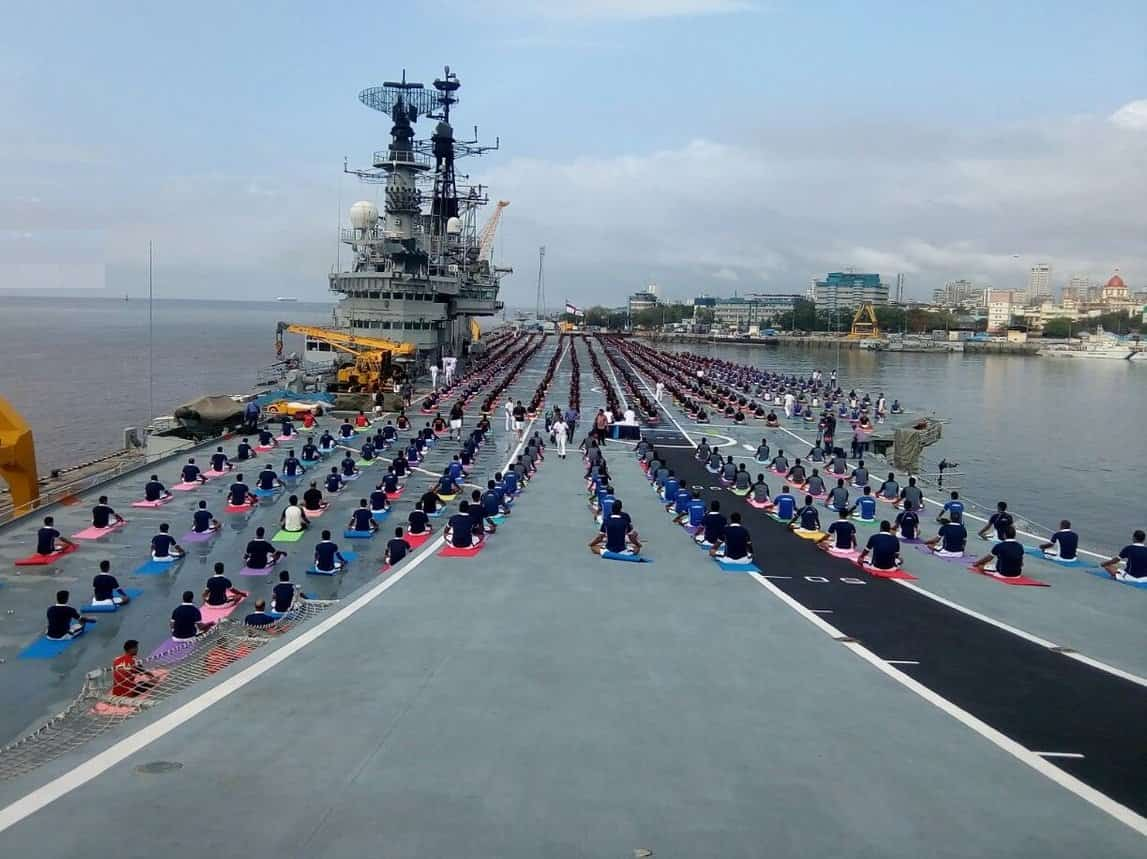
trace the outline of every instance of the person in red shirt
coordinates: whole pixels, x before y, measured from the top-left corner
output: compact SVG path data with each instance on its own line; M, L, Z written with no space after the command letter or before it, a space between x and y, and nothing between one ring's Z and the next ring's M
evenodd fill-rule
M123 648L124 652L113 661L113 678L112 695L124 697L139 697L154 687L161 678L156 674L139 667L137 660L139 644L135 639L125 641Z

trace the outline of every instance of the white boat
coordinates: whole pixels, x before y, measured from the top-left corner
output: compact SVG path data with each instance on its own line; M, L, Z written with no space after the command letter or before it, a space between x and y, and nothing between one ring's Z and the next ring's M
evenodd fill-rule
M281 302L297 302L299 299L296 297L290 297L280 296L276 298L276 301Z
M1076 345L1070 344L1057 344L1040 349L1038 355L1045 357L1083 359L1116 360L1128 360L1132 358L1133 350L1128 346L1116 343L1089 343Z

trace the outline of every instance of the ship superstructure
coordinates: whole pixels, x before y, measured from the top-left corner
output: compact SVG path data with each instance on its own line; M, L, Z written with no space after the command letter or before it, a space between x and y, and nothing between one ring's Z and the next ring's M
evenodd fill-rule
M419 364L466 353L474 330L473 317L492 316L503 308L498 298L500 278L511 270L493 265L490 256L491 231L478 229L478 213L489 201L487 189L455 171L455 160L499 148L480 144L476 139L458 140L451 123L451 109L458 101L459 79L448 68L430 87L403 79L363 90L358 97L365 105L388 115L392 122L390 146L374 153L370 169L343 168L368 185L384 185L382 211L377 203L365 199L350 206L349 225L341 229L340 239L352 249L349 270L330 273L330 289L342 296L335 308L336 324L356 334L412 343ZM420 119L437 120L430 138L417 138L415 126Z

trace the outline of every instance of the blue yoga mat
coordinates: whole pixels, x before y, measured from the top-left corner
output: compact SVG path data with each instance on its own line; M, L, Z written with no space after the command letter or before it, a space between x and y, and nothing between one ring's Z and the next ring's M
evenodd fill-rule
M256 497L263 498L267 498L274 497L280 489L267 489L257 488L252 492Z
M117 611L120 606L112 605L93 605L89 603L82 606L80 610L83 613L111 613ZM138 588L122 588L130 599L135 600L143 594L143 590Z
M1092 568L1083 568L1082 571L1100 578L1120 584L1139 589L1147 590L1147 582L1142 582L1124 581L1117 579L1112 579L1104 569L1097 567Z
M134 570L133 575L160 575L165 573L176 567L180 562L181 558L173 561L165 562L149 560Z
M1025 555L1052 562L1058 565L1069 568L1086 569L1090 572L1095 569L1098 569L1098 565L1085 562L1079 559L1068 561L1063 560L1059 558L1046 556L1037 546L1025 546L1024 551ZM1099 570L1105 575L1105 571Z
M331 576L339 574L346 570L346 566L334 571L320 571L312 564L306 571L307 574L314 575L320 575ZM356 557L356 553L352 551L340 551L340 553L346 561L347 566L354 561Z
M720 558L713 559L722 570L729 573L759 573L762 571L754 564L745 564L731 563Z
M652 563L651 559L638 555L621 554L608 551L601 553L602 558L615 561L641 563Z
M390 508L380 511L372 511L372 518L376 521L381 521L387 518L390 513Z
M51 659L61 654L75 641L86 633L86 629L76 636L60 640L50 639L43 635L20 651L17 658L24 659ZM96 621L89 621L88 626L92 625Z
M350 539L369 539L373 537L375 533L374 531L358 531L350 529L346 529L343 533L343 537Z

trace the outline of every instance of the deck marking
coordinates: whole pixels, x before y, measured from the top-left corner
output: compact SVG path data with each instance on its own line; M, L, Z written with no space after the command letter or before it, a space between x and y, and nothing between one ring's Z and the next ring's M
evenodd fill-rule
M762 577L767 579L778 580L789 580L793 577L789 576L767 575L763 575Z
M890 665L920 665L919 661L911 660L885 660L886 663Z
M245 686L347 620L399 582L436 552L445 542L441 534L423 545L417 554L412 555L408 563L388 578L372 587L319 623L215 686L199 694L167 715L129 735L60 776L37 788L0 810L0 834L55 801L87 783L192 719ZM537 419L533 418L525 428L521 439L502 470L507 471L522 449ZM555 367L555 374L565 360L566 348Z
M1056 752L1034 751L1031 753L1041 757L1048 758L1059 758L1082 759L1086 756L1082 753L1064 752Z
M816 614L834 614L833 610L813 609L811 611Z
M859 643L853 640L811 611L760 574L749 573L759 584L819 629L888 676L1015 758L1090 804L1142 835L1147 836L1147 819L1051 763L905 673L895 668Z
M1051 641L1039 637L1013 626L933 593L913 583L901 580L893 580L898 584L960 612L1042 647L1057 652L1066 657L1075 659L1095 668L1141 686L1147 687L1147 679L1072 650L1066 649Z

